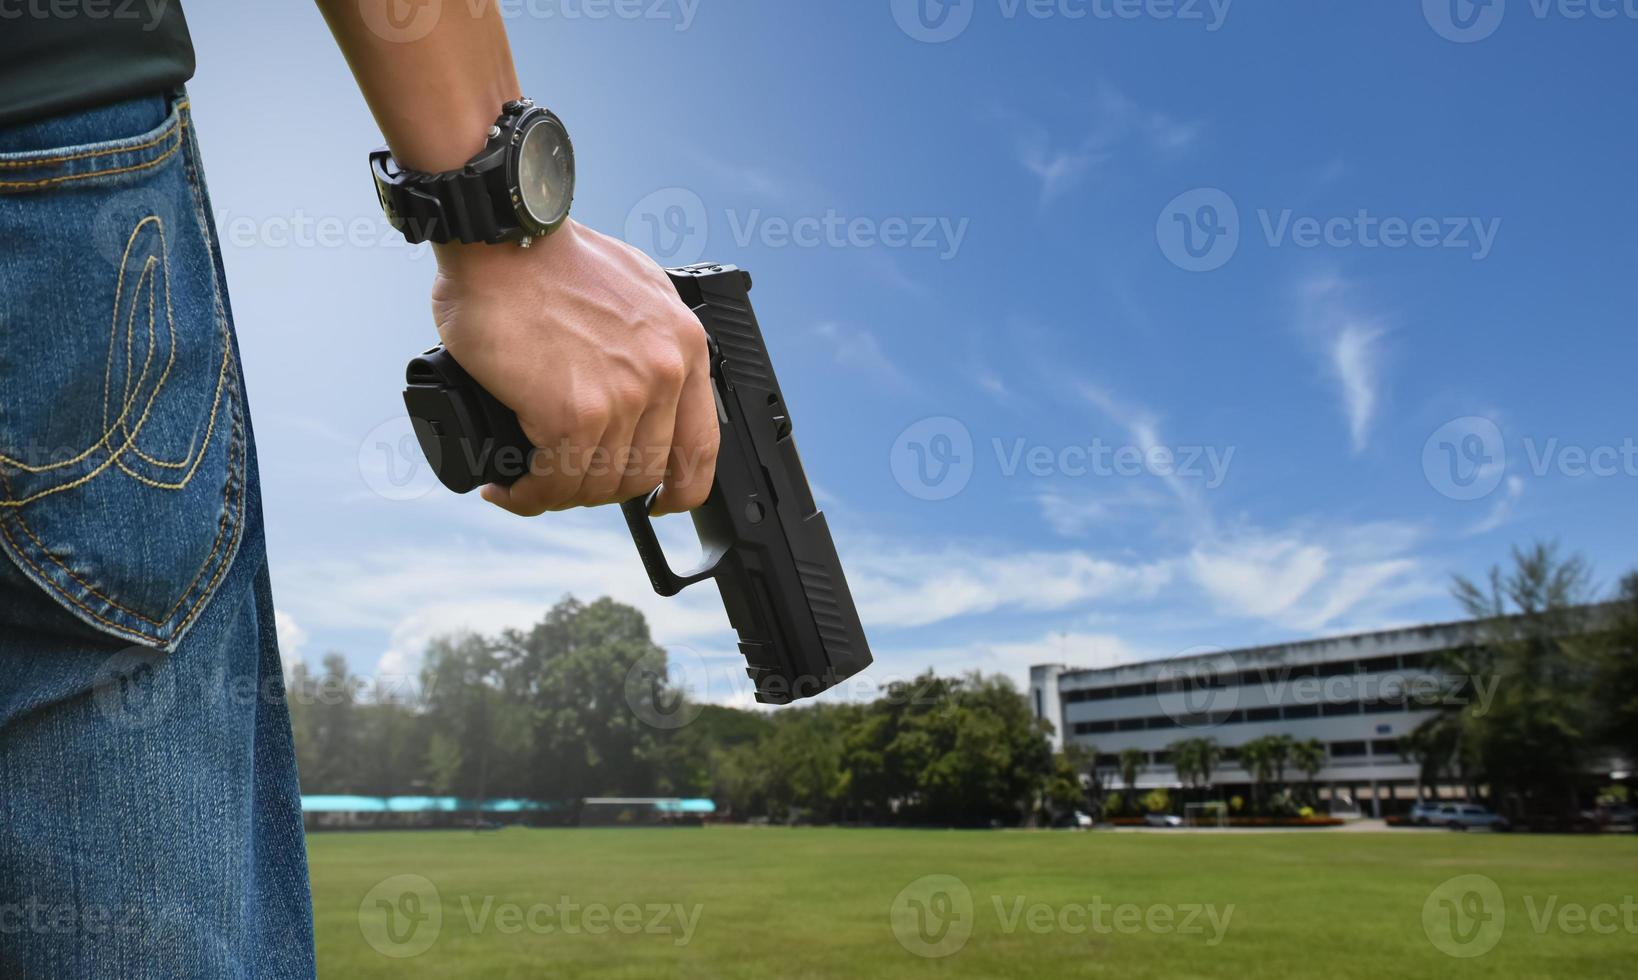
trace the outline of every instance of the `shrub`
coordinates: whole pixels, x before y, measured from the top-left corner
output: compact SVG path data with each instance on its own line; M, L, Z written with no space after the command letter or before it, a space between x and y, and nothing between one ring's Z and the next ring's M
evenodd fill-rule
M1169 794L1164 788L1158 788L1145 795L1142 801L1143 809L1152 814L1168 813L1171 808L1171 802Z

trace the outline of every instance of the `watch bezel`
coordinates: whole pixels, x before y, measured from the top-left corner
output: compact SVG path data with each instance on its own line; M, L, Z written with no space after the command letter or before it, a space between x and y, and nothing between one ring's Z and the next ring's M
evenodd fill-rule
M508 144L508 151L505 155L505 183L510 204L519 228L529 237L540 237L551 234L565 222L571 213L575 188L576 172L573 145L565 125L552 111L539 106L529 105L504 136ZM554 129L561 146L568 155L566 196L560 214L552 221L543 224L530 211L521 194L520 166L523 147L530 134L539 126L549 126Z

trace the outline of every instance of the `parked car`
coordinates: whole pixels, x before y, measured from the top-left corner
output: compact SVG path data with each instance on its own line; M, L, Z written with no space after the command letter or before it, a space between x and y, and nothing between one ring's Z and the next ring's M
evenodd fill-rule
M1606 826L1622 826L1631 827L1638 823L1638 811L1632 806L1624 804L1603 805L1600 809L1601 822Z
M1483 828L1499 831L1505 831L1511 828L1506 818L1483 806L1472 804L1442 804L1432 819L1433 823L1455 830L1466 830L1474 828Z
M1164 828L1175 828L1183 826L1183 819L1179 815L1152 813L1147 815L1146 820L1148 826Z
M1409 818L1412 823L1418 826L1430 826L1434 824L1441 808L1441 804L1432 802L1419 802L1413 806Z

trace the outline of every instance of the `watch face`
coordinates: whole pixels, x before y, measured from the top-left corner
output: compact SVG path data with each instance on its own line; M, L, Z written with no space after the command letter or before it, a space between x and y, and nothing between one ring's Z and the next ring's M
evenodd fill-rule
M566 217L572 200L574 185L574 164L572 147L565 132L552 116L542 116L540 120L529 126L519 146L517 168L518 190L521 206L532 223L543 229L553 228Z

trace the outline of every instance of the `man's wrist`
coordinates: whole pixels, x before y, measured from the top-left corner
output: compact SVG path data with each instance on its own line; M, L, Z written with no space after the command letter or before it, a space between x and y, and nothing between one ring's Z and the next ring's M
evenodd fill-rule
M571 216L549 235L533 239L527 248L516 242L494 244L451 242L433 244L433 251L440 271L443 275L467 279L491 276L510 276L525 267L537 274L544 264L549 264L556 254L572 246L572 240L577 237L579 227Z
M384 134L396 162L401 168L427 173L438 173L460 169L484 148L491 128L507 102L522 98L516 78L508 80L497 79L493 84L444 94L430 104L420 103L413 125L407 118Z

